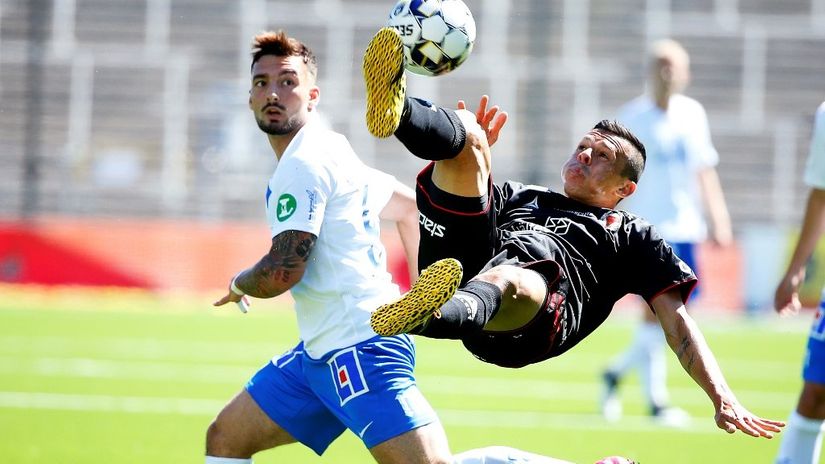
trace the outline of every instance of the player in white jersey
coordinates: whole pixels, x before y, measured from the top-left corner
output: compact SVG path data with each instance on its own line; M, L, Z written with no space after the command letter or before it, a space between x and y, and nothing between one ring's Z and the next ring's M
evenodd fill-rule
M825 291L823 297L818 309L810 332L803 369L804 384L795 410L791 414L776 459L776 464L819 464L825 420ZM797 292L805 279L806 265L825 229L825 101L817 109L804 180L811 189L809 195L801 232L789 266L775 293L775 309L781 314L795 314L801 308Z
M650 55L650 76L648 93L631 100L620 109L617 119L632 131L644 144L648 154L644 177L635 194L621 206L653 224L679 257L701 277L696 258L696 246L707 238L706 215L710 221L711 240L718 245L728 245L732 240L730 219L715 167L718 163L718 154L712 143L705 110L699 102L681 93L689 82L689 56L681 45L671 39L654 43ZM664 337L654 314L645 307L642 321L631 344L604 372L605 392L602 402L602 412L608 420L616 420L622 412L616 389L620 380L632 367L638 369L651 416L666 425L683 425L689 417L684 411L669 406L666 384L666 365L664 351ZM690 297L693 301L699 292L698 286Z
M222 410L207 430L206 463L250 463L252 455L262 450L300 441L320 455L347 427L359 436L378 462L445 463L451 459L445 435L437 416L418 390L413 374L414 346L410 337L378 337L367 323L373 308L400 294L386 270L385 251L379 239L379 220L385 219L396 222L409 260L415 266L418 238L417 215L413 191L390 176L363 165L343 136L326 128L316 115L321 91L316 84L317 67L315 55L305 45L281 32L260 33L253 42L249 105L261 130L265 132L279 162L266 190L267 215L272 235L271 249L258 263L236 275L225 295L215 305L243 301L247 295L266 299L290 290L294 298L301 341L291 350L267 363Z

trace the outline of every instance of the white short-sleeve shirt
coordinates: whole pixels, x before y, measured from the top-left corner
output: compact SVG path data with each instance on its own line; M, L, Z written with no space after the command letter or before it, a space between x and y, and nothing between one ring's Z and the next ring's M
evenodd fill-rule
M805 171L804 180L807 186L819 189L825 189L825 101L818 108L816 112L810 148Z
M621 108L617 119L631 130L645 145L647 156L646 165L635 193L621 203L621 207L643 217L653 224L667 241L696 243L704 240L707 234L707 225L704 218L702 200L698 177L700 171L718 164L718 154L712 143L706 112L699 102L685 95L677 94L671 97L667 111L660 109L648 94L641 96L627 103Z
M268 223L273 237L287 230L310 232L318 237L302 279L290 290L294 299L300 336L309 355L317 359L330 351L355 344L376 336L368 324L370 313L379 306L398 296L399 292L386 268L386 257L379 233L379 214L392 195L395 181L394 177L366 166L357 156L345 137L328 129L316 118L312 118L292 140L282 156L269 182L266 197Z

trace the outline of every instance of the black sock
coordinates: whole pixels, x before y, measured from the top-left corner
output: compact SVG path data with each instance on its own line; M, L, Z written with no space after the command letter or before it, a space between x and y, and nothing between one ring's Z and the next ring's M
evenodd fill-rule
M501 305L502 293L498 286L485 281L473 280L461 289L440 308L441 318L431 318L428 324L414 333L431 338L452 339L460 339L464 335L481 331L485 325L496 313Z
M411 153L420 158L435 161L453 158L459 154L464 146L466 139L466 130L457 115L453 110L438 107L427 101L421 99L406 97L401 121L395 135Z

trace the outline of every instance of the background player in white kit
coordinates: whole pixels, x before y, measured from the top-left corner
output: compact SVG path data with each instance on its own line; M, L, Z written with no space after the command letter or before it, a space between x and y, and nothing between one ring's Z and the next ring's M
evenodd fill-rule
M803 369L804 384L795 410L791 413L776 460L776 464L818 464L821 451L823 431L825 427L825 291L823 299L816 313L809 337ZM788 268L775 293L775 309L781 314L795 314L800 308L798 291L805 278L806 264L825 228L825 101L816 112L813 134L804 179L806 184L811 187L800 236Z
M712 143L706 113L701 103L681 93L689 83L689 55L682 45L672 40L661 40L652 45L649 57L649 85L648 92L621 106L617 119L634 133L647 148L647 160L644 177L635 194L626 200L621 207L644 218L654 226L673 249L676 255L694 271L702 282L701 263L697 263L697 247L707 237L708 227L705 217L709 220L711 242L727 246L732 240L730 219L715 167L720 157ZM602 402L602 412L608 420L616 420L621 414L621 405L617 393L618 383L631 368L638 368L650 415L664 425L684 425L689 418L685 411L669 406L666 378L665 344L661 328L651 310L643 308L643 320L637 329L631 344L604 372L605 392ZM690 296L693 301L701 291L701 283Z

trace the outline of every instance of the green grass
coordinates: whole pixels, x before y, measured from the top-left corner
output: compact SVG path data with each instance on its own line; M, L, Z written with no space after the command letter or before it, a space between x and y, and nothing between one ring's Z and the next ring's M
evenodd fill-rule
M254 311L244 316L233 309L212 310L207 297L162 297L133 292L56 291L0 287L0 454L2 462L49 463L202 463L204 432L212 417L258 368L272 356L295 344L296 328L293 313L281 302L255 302ZM712 404L670 356L669 386L674 404L688 410L695 419L685 430L656 427L646 416L635 377L622 384L626 416L619 423L607 424L595 413L599 392L598 373L611 357L626 346L632 334L633 322L616 316L582 344L561 358L519 370L501 369L476 361L458 342L417 339L418 363L416 370L420 386L442 418L454 452L490 445L508 445L580 463L591 463L604 455L626 455L646 463L699 463L770 462L779 440L755 439L742 434L728 435L714 426ZM738 398L751 410L769 418L785 419L795 403L800 386L799 371L809 313L794 320L712 319L700 317L699 322ZM255 463L372 463L369 454L351 433L344 434L321 459L298 444L258 454Z

